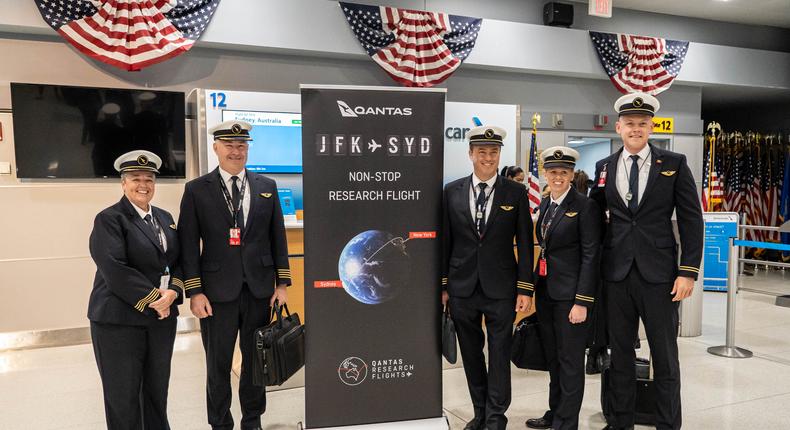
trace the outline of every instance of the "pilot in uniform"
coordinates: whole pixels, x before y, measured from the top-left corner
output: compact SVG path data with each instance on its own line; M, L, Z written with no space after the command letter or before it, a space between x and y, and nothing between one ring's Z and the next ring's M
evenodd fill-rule
M660 106L656 97L643 93L634 93L619 97L614 106L619 115L615 128L624 141L624 148L597 163L591 196L603 210L608 210L608 221L603 241L601 272L606 293L611 361L611 378L614 419L606 428L633 428L636 395L634 340L637 336L639 319L643 320L653 362L656 396L656 420L658 429L681 429L680 372L677 341L679 318L678 303L691 295L698 275L703 246L703 220L696 186L685 155L658 148L647 142L653 127L652 118ZM673 230L673 212L676 216L681 248L678 260L678 249Z
M254 331L270 321L270 308L276 300L283 306L287 300L286 288L291 282L284 220L275 181L245 169L252 125L243 121L227 121L213 127L210 131L214 137L213 147L219 163L216 169L186 184L181 203L179 222L179 236L182 246L182 266L185 278L184 284L192 313L200 319L201 333L207 361L207 419L213 429L232 429L234 424L231 412L231 387L230 376L234 349L238 335L242 358L239 386L239 397L242 411L241 430L261 429L261 416L266 408L265 387L253 384Z
M585 350L591 324L593 306L598 286L601 231L601 213L596 203L573 187L574 170L579 154L575 149L556 145L543 151L541 156L550 193L540 204L536 235L540 248L540 255L535 269L536 289L536 306L540 332L550 376L549 409L543 417L527 420L526 427L539 429L572 430L578 429L578 418L584 393L585 373Z
M171 214L150 204L155 192L155 178L162 160L149 151L132 151L119 157L114 166L121 174L124 195L119 202L103 210L96 216L89 243L90 253L97 267L88 307L92 344L102 383L107 427L111 430L128 429L170 429L167 414L167 398L178 311L177 305L183 302L183 285L179 267L179 244L175 224Z
M465 426L465 430L505 430L507 423L505 413L511 401L510 363L512 330L516 311L527 311L531 306L531 298L526 294L534 290L532 279L533 245L533 225L527 192L523 185L497 175L500 153L506 133L500 127L482 126L471 129L467 134L469 145L469 156L474 168L473 173L447 184L444 189L443 225L442 304L449 302L449 309L456 328L468 386L474 410L474 418ZM482 325L484 318L488 342L488 367L487 371L483 350L485 340ZM514 238L518 252L518 262L514 253Z

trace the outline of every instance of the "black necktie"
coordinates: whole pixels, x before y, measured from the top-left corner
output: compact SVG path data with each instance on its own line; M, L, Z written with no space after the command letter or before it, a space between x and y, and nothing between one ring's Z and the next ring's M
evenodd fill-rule
M150 214L146 214L144 218L144 221L154 234L154 236L158 239L160 246L164 247L163 246L162 240L160 234L158 230L154 224L152 218Z
M639 155L630 155L632 162L630 170L629 181L629 193L631 198L627 202L629 210L634 214L636 213L638 207L639 189L639 168L638 163L639 159Z
M553 219L554 214L558 206L556 202L552 202L549 207L543 219L542 227L542 233L544 242L546 238L546 233Z
M244 226L244 222L243 209L241 205L240 191L237 183L239 179L237 176L232 176L231 178L233 182L232 187L232 202L233 206L236 211L236 218L237 226L240 228Z
M485 225L485 212L484 208L486 200L485 190L487 187L487 183L483 182L479 182L478 186L480 190L476 200L476 222L478 233L482 235ZM477 216L479 214L481 216Z

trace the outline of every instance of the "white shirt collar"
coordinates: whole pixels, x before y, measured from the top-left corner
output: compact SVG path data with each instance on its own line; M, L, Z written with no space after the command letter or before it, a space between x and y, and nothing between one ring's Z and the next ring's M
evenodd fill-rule
M643 149L639 151L636 155L638 155L640 160L646 160L651 151L650 145L648 143ZM629 159L632 154L629 152L624 148L623 147L622 156L623 161L625 161Z
M151 215L152 219L153 218L152 211L152 206L149 202L149 209L147 212L143 210L129 200L129 202L141 218L144 219L146 215Z
M568 194L571 188L569 187L566 191L566 192L562 194L559 198L555 199L551 197L550 196L551 202L552 203L556 203L558 207L560 205L561 205L564 200Z
M228 184L232 184L231 178L233 175L225 171L220 167L219 170L220 175L225 183ZM243 181L246 175L246 169L242 169L242 171L237 175L234 176L238 177L240 181ZM240 182L239 185L240 187Z
M487 184L488 191L489 189L490 191L496 182L497 176L496 174L492 176L489 180L483 181L476 176L477 175L473 173L472 178L472 183L473 187L477 187L479 183L484 182Z

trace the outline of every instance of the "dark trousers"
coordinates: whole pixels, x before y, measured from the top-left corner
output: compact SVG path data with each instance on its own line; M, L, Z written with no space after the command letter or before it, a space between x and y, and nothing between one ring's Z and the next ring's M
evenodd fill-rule
M239 396L242 412L241 429L254 428L261 426L260 417L266 408L265 388L253 385L254 330L269 323L270 316L269 299L256 299L245 284L238 298L232 302L211 303L213 315L200 320L202 340L206 356L207 376L207 401L208 423L215 429L232 429L234 424L230 409L232 398L230 376L235 343L238 334L242 358L242 363L239 387Z
M611 358L611 376L614 411L618 426L634 426L634 417L636 394L635 355L634 340L638 333L638 323L640 316L644 323L652 358L657 400L656 411L657 429L681 429L680 371L678 355L677 337L679 320L678 311L678 302L672 302L671 291L674 283L653 284L646 281L634 263L630 272L623 281L606 283L608 312L609 338L612 351Z
M492 299L485 296L478 285L471 297L466 298L450 296L450 312L455 325L468 386L474 409L475 417L484 417L487 430L505 430L507 423L505 413L511 402L511 386L510 363L512 334L515 315L515 297L507 299ZM488 367L487 370L483 350L485 337L481 326L484 317L488 342Z
M170 429L167 416L167 400L173 348L176 331L176 317L171 317L166 320L158 321L150 326L131 326L94 322L90 323L93 348L102 383L107 427L110 430L166 430Z
M591 312L588 312L587 320L579 324L570 324L569 316L574 301L556 301L547 296L545 281L540 281L538 286L536 304L541 337L550 374L549 406L552 418L552 430L574 430L578 428L578 418L583 399L585 379L584 359L586 344L589 335Z

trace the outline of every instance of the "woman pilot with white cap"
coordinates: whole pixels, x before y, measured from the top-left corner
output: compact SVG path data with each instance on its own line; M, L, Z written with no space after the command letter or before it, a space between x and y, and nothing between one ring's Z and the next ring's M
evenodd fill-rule
M585 350L590 328L591 310L595 300L598 282L601 229L600 212L595 201L580 193L572 185L574 170L579 154L575 149L557 145L540 153L550 194L542 200L536 225L536 237L541 249L535 271L535 286L537 316L540 324L540 331L550 375L549 408L543 417L526 420L528 428L551 428L557 430L578 429L578 419L583 397L585 377Z
M96 216L89 244L90 252L97 268L88 308L93 348L102 382L107 428L112 430L123 429L170 429L167 414L167 398L172 354L176 330L177 305L183 301L183 284L178 266L179 246L175 223L171 214L150 204L155 194L155 180L162 159L149 151L132 151L119 157L113 166L121 175L121 185L124 195L118 202L102 211Z

